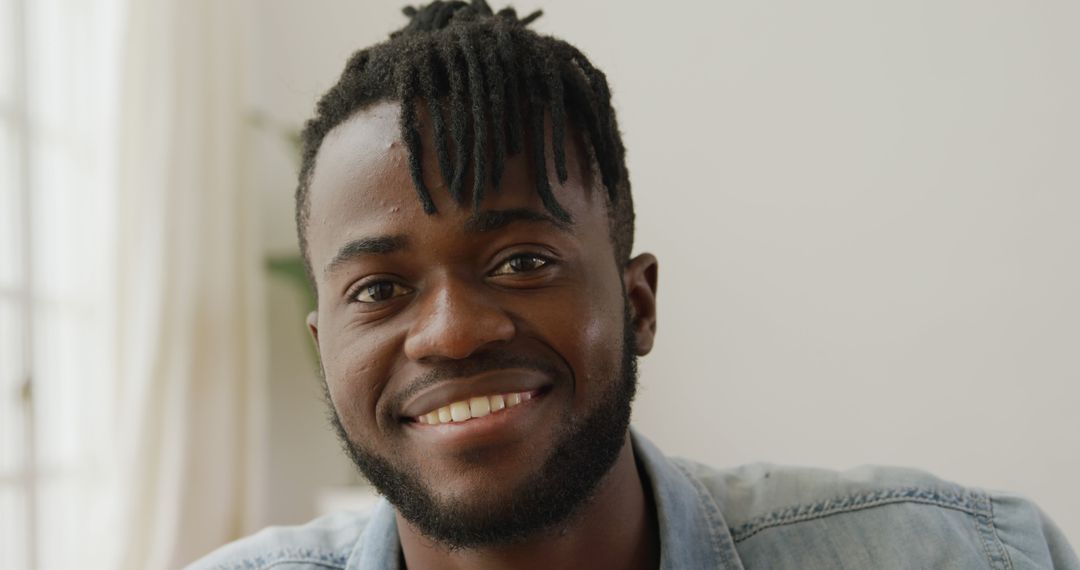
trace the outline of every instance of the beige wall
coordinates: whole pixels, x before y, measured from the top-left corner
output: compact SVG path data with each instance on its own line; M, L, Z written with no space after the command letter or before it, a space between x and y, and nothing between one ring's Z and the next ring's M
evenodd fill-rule
M845 467L867 462L916 466L967 484L1025 492L1055 517L1075 544L1080 538L1080 299L1080 52L1080 4L1073 2L940 1L878 2L650 2L557 0L543 3L547 13L535 26L580 46L609 75L626 141L638 210L638 251L652 251L661 261L659 338L654 353L642 361L642 389L634 417L638 427L668 451L721 466L757 461ZM298 126L353 49L381 39L401 22L398 2L263 0L254 14L252 106L283 122ZM314 512L313 488L354 480L324 423L316 385L304 352L303 312L290 288L271 284L273 358L271 486L273 522L299 521ZM287 148L265 133L254 132L253 179L264 190L267 252L289 252L293 246L291 194L294 174ZM532 0L517 5L521 13L541 5Z

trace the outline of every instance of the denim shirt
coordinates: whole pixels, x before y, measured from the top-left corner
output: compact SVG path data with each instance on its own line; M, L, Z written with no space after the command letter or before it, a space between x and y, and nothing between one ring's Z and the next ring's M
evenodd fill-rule
M842 472L758 464L720 471L690 461L666 458L653 444L631 429L634 452L651 486L659 524L662 569L875 569L953 568L960 569L1011 569L1050 568L1080 570L1080 562L1057 527L1032 503L1017 496L962 487L915 470L866 466ZM224 547L189 567L194 569L359 570L400 568L400 545L393 508L384 499L369 513L334 513L299 527L272 527Z

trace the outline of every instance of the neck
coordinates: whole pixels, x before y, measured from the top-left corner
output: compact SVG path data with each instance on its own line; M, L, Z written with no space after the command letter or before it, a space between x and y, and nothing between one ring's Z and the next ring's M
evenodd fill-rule
M638 470L628 434L616 462L600 483L592 500L585 505L583 510L566 523L539 536L514 545L451 551L425 537L407 521L397 514L398 531L406 566L411 570L458 569L483 570L506 569L524 570L537 569L603 568L641 570L658 568L660 550L655 509L647 484Z

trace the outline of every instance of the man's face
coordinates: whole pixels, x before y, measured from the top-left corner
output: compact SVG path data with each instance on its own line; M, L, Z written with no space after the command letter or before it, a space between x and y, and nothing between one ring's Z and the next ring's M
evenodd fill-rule
M652 330L637 331L631 317L640 310L623 292L627 272L615 262L603 187L595 187L578 140L567 136L568 181L553 190L574 223L556 223L542 206L524 152L508 161L499 191L488 190L480 208L455 203L446 191L428 135L424 139L423 172L439 213L427 215L416 195L398 125L398 103L373 104L333 130L322 143L310 184L309 255L318 288L319 307L309 323L319 345L327 389L343 437L361 469L406 518L431 537L458 547L510 541L563 520L587 498L625 444L634 381L634 354L648 352ZM473 403L469 413L483 414L482 399L494 411L461 422L464 401Z

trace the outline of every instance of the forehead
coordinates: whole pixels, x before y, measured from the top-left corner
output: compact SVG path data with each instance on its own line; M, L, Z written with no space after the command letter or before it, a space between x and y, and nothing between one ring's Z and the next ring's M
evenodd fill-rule
M400 104L386 100L364 108L328 133L319 149L309 185L308 252L316 274L342 243L374 235L419 233L421 238L435 239L463 233L474 211L470 197L462 204L456 203L451 197L438 165L429 124L424 113L420 113L423 178L437 209L435 215L424 212L410 173L408 152L402 140L399 122ZM591 166L584 158L583 146L576 133L569 129L566 140L568 179L562 185L558 182L550 157L550 127L547 134L548 176L556 198L573 219L570 230L585 240L598 231L609 248L605 196ZM529 209L539 213L547 213L537 192L530 162L525 157L529 148L507 159L499 190L492 190L489 183L479 210ZM468 176L464 187L471 190L472 180Z

